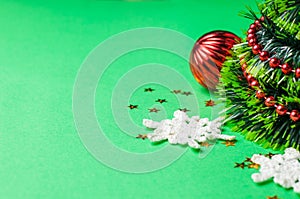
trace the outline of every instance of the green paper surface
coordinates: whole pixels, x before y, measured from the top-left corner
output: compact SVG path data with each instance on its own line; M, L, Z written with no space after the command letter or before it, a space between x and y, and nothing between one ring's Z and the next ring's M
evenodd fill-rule
M198 1L161 0L141 2L133 1L94 1L90 0L74 1L53 1L49 2L12 0L1 0L0 8L0 124L0 198L44 199L57 198L158 198L238 199L263 198L275 195L283 199L300 198L291 190L287 190L271 182L260 184L253 183L250 176L256 170L234 168L236 162L240 162L255 153L266 153L270 151L246 140L238 134L225 129L224 133L237 136L238 141L234 147L227 147L219 141L205 157L199 157L199 152L189 149L178 159L168 166L153 172L138 174L119 171L101 163L87 150L81 141L75 125L72 107L73 90L77 75L84 60L93 49L108 38L120 32L136 28L153 27L168 28L184 34L195 40L203 34L212 30L229 30L241 36L251 22L238 16L238 12L245 9L245 5L255 6L255 1L228 1L224 0ZM95 95L95 113L105 135L113 144L121 149L134 153L145 153L154 152L167 147L167 143L152 144L148 141L134 138L139 132L124 132L116 124L111 105L113 92L120 79L136 66L149 63L157 63L164 64L172 68L184 77L193 90L193 96L179 96L185 100L197 97L198 106L196 110L191 107L181 107L177 97L169 89L184 89L180 83L177 87L169 88L154 82L136 87L125 104L119 104L121 114L125 112L131 117L132 123L142 128L142 118L169 119L177 108L191 108L190 116L199 111L202 117L212 117L213 107L205 107L205 101L211 98L210 94L194 80L186 61L171 53L150 49L144 49L124 55L111 64L97 84ZM158 113L149 113L148 109L154 107L162 110ZM139 105L137 109L129 110L127 106L131 103ZM155 102L158 98L167 99L168 103L160 104ZM148 87L156 89L152 94L143 92ZM129 88L136 80L132 79L127 83ZM169 81L173 76L165 76Z

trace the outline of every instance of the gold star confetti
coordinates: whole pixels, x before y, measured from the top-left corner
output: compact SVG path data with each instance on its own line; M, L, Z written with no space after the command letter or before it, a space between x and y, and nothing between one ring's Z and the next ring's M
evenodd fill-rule
M128 107L131 109L137 109L138 107L138 105L134 105L130 104Z
M144 134L140 134L137 136L135 137L141 139L145 140L147 137L147 135L146 134L142 135Z
M188 96L192 94L191 92L182 92L182 95L184 95Z
M253 163L251 159L252 158L246 157L245 161L243 162L246 162Z
M245 167L245 163L243 162L241 163L234 163L236 164L234 168L240 168L244 169Z
M261 165L254 163L250 163L252 164L248 164L247 167L250 168L257 169L258 170L260 166Z
M200 145L207 148L212 145L213 144L211 144L207 142L204 142L200 143Z
M265 154L265 157L271 158L276 154L274 154L270 152L267 154Z
M214 101L213 100L210 100L206 101L205 105L208 106L215 106L216 105Z
M227 140L224 142L221 143L223 144L227 147L231 146L235 146L236 140L232 140L232 141Z
M154 112L156 113L161 110L154 108L148 109L149 111L150 112Z
M279 199L278 196L274 195L276 196L270 197L272 196L267 196L267 199Z
M181 108L178 109L181 111L186 112L191 111L185 108L181 109Z
M166 99L159 99L154 102L158 102L162 104L162 103L167 102Z
M153 92L155 90L151 88L146 88L145 87L144 92Z
M176 94L181 93L181 90L175 90L171 91L172 93Z

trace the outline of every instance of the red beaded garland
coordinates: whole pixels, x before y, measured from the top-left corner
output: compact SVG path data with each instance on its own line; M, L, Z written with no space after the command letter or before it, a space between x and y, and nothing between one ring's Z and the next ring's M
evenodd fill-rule
M280 64L280 60L277 58L274 57L270 59L269 64L271 68L275 68L279 66Z
M256 38L255 34L252 33L247 35L247 40L249 41L251 39Z
M287 63L284 63L281 67L281 69L284 74L288 74L292 71L292 67Z
M269 53L266 51L262 51L260 54L260 60L264 61L268 60L269 57Z
M250 46L253 46L257 44L257 42L256 38L251 38L248 42L249 47Z
M287 109L284 105L280 104L278 106L277 104L276 111L278 114L279 115L285 115L287 113Z
M300 78L300 68L298 68L295 70L295 74L296 78Z
M260 90L257 90L256 93L256 97L259 99L263 99L265 97L265 93Z
M248 29L247 33L250 34L255 34L256 32L256 30L252 28Z
M257 80L253 79L252 80L250 83L250 86L253 87L259 87L259 84Z
M253 23L254 24L251 24L249 28L252 29L256 29L257 27L257 25Z
M299 111L295 110L292 110L290 114L290 118L295 122L299 120L300 118L300 116Z
M265 105L269 107L271 107L275 105L275 98L272 96L270 96L266 98L265 101Z
M252 47L252 52L255 54L259 54L260 53L262 48L261 45L257 44Z

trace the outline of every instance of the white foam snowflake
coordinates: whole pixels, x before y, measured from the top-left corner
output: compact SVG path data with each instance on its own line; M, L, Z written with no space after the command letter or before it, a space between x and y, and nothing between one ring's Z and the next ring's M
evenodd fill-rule
M185 112L179 110L174 112L174 118L170 120L170 119L163 120L159 122L154 121L147 119L143 119L143 125L149 128L155 129L153 133L147 134L147 137L150 141L155 142L163 140L167 140L171 144L175 144L188 145L193 148L200 148L199 143L218 139L229 140L234 140L236 136L232 136L221 134L222 122L223 118L218 118L212 121L209 121L208 118L202 118L202 119L198 116L194 116L190 118L188 116Z
M255 163L260 165L259 173L252 174L252 178L254 182L263 182L273 178L273 181L278 184L285 188L293 188L295 192L300 193L300 162L299 164L300 157L300 153L296 149L292 148L286 148L284 155L275 155L270 158L260 155L256 154L252 156L251 160Z

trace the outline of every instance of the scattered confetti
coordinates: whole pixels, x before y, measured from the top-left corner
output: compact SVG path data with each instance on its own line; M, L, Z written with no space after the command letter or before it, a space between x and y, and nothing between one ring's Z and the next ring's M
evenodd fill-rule
M221 143L223 144L227 147L231 146L235 146L236 140L227 140L224 142Z
M208 148L206 147L208 147L212 145L213 144L211 144L208 142L204 142L200 143L200 146Z
M134 105L130 104L128 107L131 109L137 109L138 107L138 105Z
M154 108L148 109L149 111L150 112L154 112L156 113L161 110Z
M245 163L243 162L241 163L234 163L236 164L234 168L240 168L244 169L245 167Z
M247 165L249 169L250 168L257 169L258 170L260 166L261 165L254 163L249 164Z
M155 90L151 88L146 88L145 87L144 92L153 92Z
M150 141L155 142L163 140L167 140L171 144L175 144L188 145L193 148L200 148L200 143L206 142L206 141L219 139L228 140L234 140L236 136L232 136L221 134L222 120L225 118L218 118L212 121L207 118L202 118L201 120L199 116L194 116L189 118L185 112L178 110L174 112L174 118L170 120L171 119L166 119L159 122L147 119L143 119L143 125L149 128L155 129L153 133L147 134L147 137Z
M300 193L300 152L293 148L287 148L282 156L281 154L274 155L270 158L263 155L258 154L254 154L250 160L255 163L260 165L259 173L255 173L251 176L254 182L258 183L266 181L273 178L273 181L278 184L285 188L293 188L294 192Z
M207 103L204 105L209 106L215 106L216 105L214 101L213 100L209 100L205 102Z
M143 136L143 134L139 134L139 135L135 137L138 138L145 140L147 137L148 136L144 134Z
M159 99L154 102L158 102L162 104L162 103L167 102L166 99Z
M182 92L182 95L184 95L188 96L192 94L191 92Z
M181 93L181 90L175 90L171 91L172 93L176 94Z
M275 154L269 152L269 153L265 155L265 157L272 158Z
M281 199L276 196L276 195L272 197L271 196L267 196L267 199Z
M191 111L185 108L181 109L182 108L178 109L183 112L186 112Z

